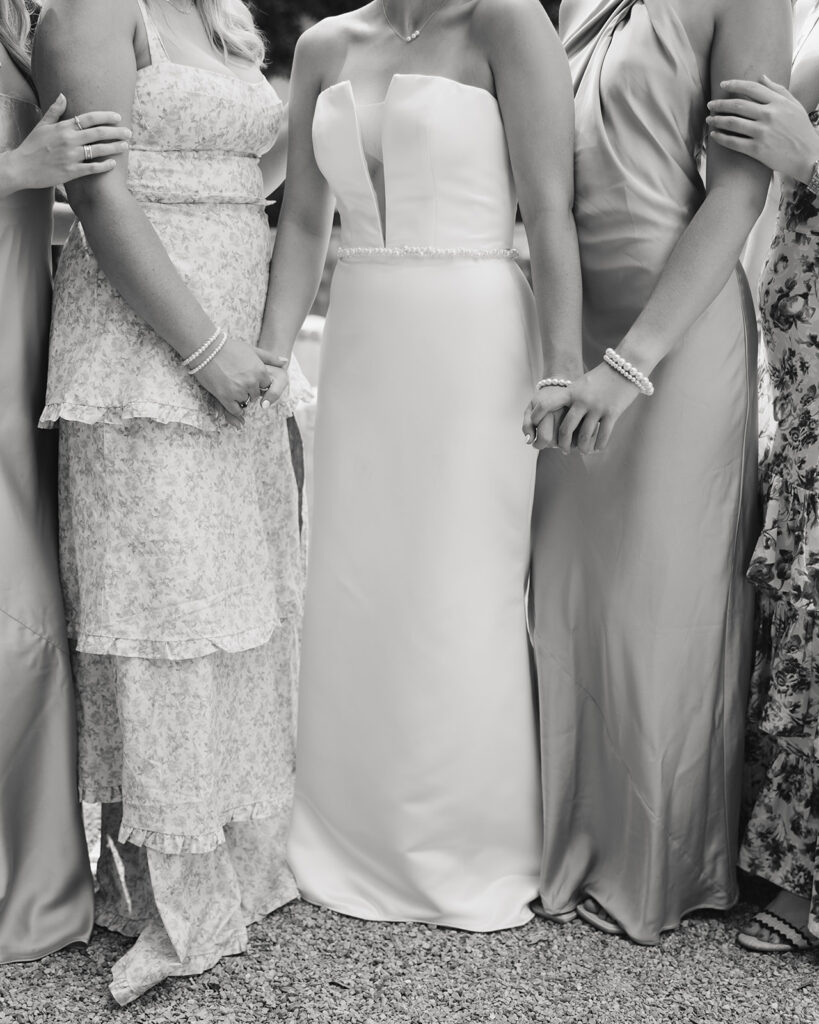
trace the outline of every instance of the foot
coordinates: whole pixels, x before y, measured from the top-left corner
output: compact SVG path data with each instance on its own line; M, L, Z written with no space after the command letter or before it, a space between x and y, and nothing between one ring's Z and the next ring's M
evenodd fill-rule
M816 944L816 940L808 930L810 901L806 898L781 890L765 910L756 915L739 934L738 941L744 948L762 952L784 952L804 949Z
M538 897L529 904L529 907L535 916L554 923L565 924L574 921L577 917L576 911L572 909L563 913L549 913L544 908L541 899Z
M584 920L599 930L612 935L622 935L624 931L617 921L593 898L587 896L578 907L578 915Z

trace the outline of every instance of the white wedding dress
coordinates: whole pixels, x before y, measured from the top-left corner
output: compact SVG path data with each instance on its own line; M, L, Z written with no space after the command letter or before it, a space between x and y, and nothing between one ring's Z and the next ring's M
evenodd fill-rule
M524 604L530 557L530 519L536 456L522 439L521 424L537 360L537 328L531 290L509 253L517 204L498 102L484 90L433 75L396 75L384 103L358 108L349 81L321 93L314 121L315 157L337 198L342 220L342 244L323 345L315 442L315 495L301 676L296 802L288 854L303 896L310 901L365 919L430 922L481 932L520 925L532 917L527 904L537 895L541 834L536 728Z

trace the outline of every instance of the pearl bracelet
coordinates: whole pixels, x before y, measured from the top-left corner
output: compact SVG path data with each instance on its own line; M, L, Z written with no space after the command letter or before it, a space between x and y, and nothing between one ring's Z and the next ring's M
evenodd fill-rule
M199 357L203 355L207 350L217 339L222 330L218 325L208 340L198 349L182 361L182 366L186 367L195 361Z
M198 365L188 370L188 375L194 375L201 371L222 349L225 345L227 340L227 334L223 331L221 338L212 352Z
M572 385L572 381L566 379L552 378L546 378L538 381L536 385L536 390L541 390L550 387L555 387L566 388Z
M612 348L607 348L603 357L606 364L630 382L644 395L651 396L654 392L654 387L649 378Z

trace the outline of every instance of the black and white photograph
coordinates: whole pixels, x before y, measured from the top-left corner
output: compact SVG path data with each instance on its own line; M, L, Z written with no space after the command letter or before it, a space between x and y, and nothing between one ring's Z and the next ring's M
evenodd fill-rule
M819 1024L819 0L0 0L0 1024Z

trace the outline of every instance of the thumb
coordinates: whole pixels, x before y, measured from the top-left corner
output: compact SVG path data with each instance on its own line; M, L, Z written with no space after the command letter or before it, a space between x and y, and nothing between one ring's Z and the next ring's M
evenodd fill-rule
M55 124L59 122L66 108L67 104L65 96L60 93L42 117L40 123L43 124Z
M256 347L255 352L266 365L282 369L286 368L289 362L289 358L285 356L278 356L263 348Z

